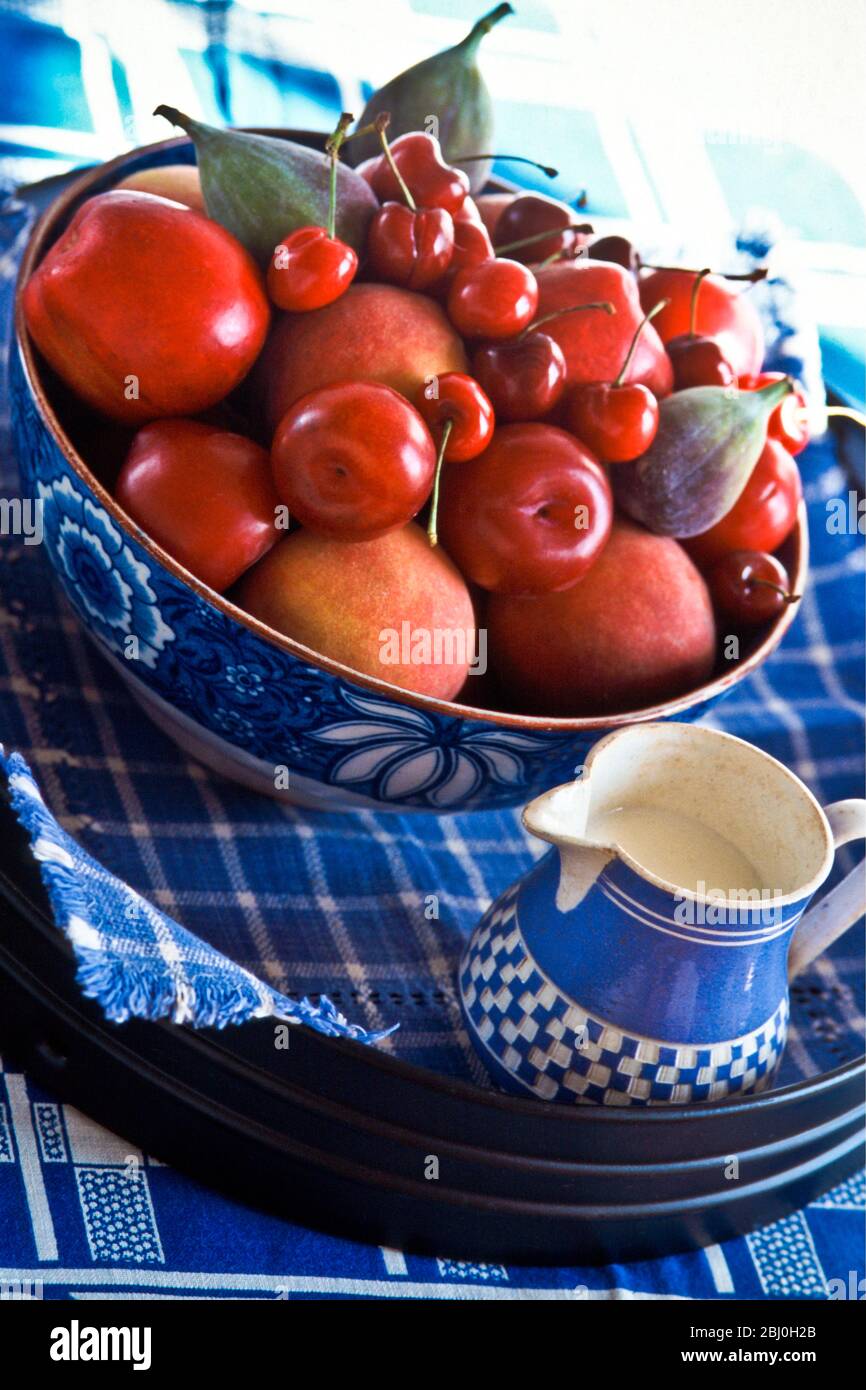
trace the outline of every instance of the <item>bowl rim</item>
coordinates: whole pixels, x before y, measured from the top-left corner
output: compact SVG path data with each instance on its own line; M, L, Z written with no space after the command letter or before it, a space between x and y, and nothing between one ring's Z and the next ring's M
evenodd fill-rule
M472 720L514 729L571 733L614 729L647 721L673 717L721 696L753 672L779 644L795 618L798 605L787 605L754 650L729 671L674 699L623 713L566 717L538 715L488 709L410 691L336 661L274 630L200 581L173 558L126 514L74 447L55 414L42 381L41 369L23 317L23 289L54 237L59 222L84 198L122 179L132 161L145 169L151 156L190 148L192 141L184 135L128 150L75 176L45 208L30 231L19 268L15 289L14 332L24 377L39 416L70 466L124 533L128 533L159 564L202 599L264 641L307 664L394 702L459 720ZM791 538L794 552L790 578L795 592L802 593L808 570L808 530L805 503L801 500ZM286 139L303 135L325 139L317 133L271 129L257 131Z

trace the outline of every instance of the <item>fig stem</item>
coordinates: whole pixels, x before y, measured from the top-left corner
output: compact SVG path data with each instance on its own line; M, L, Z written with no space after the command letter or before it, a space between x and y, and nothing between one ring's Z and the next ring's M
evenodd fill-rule
M561 234L568 231L591 234L594 230L593 226L587 223L575 224L570 223L562 227L540 232L496 247L495 252L497 256L522 248Z
M550 321L575 312L592 309L599 309L610 315L615 314L615 306L608 301L596 301L573 306L550 313L532 323L517 336L521 339Z
M434 548L438 543L437 525L439 497L441 474L445 453L454 422L453 418L448 418L444 423L436 463L427 532L429 543Z
M852 420L866 430L866 415L852 408L836 406L831 406L826 408L826 416L831 417L846 418Z
M343 112L334 131L326 143L325 152L330 159L329 201L327 231L330 239L334 241L336 234L337 168L340 148L346 137L346 133L354 118L352 114Z
M527 157L504 154L482 153L455 156L451 162L459 166L469 162L500 160L508 162L516 162L526 164L537 169L550 179L558 177L559 171L551 166L544 165Z
M622 386L634 355L642 331L655 315L661 311L671 301L664 299L656 304L643 318L636 329L621 369L612 385L616 387Z
M710 274L712 270L708 267L696 272L694 283L691 291L689 317L689 332L688 336L693 339L696 335L696 315L698 295L702 283L706 276Z
M395 162L385 131L390 121L390 113L384 112L376 117L375 127L380 139L385 157L402 193L405 201L412 212L418 211L413 197Z
M791 378L787 376L782 380L769 382L750 394L763 399L765 404L769 404L770 409L774 408L784 397L794 391L794 384Z
M192 119L187 116L175 108L167 105L161 104L154 109L153 116L161 116L171 123L188 132L190 127L193 123Z
M501 3L476 21L472 28L458 47L474 49L491 29L503 19L515 12L510 3Z

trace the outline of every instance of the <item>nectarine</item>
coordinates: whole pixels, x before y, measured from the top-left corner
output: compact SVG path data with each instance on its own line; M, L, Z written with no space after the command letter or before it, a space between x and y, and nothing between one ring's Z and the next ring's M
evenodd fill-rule
M117 184L117 188L151 193L183 204L207 216L198 169L195 165L179 164L170 164L140 170L126 177Z
M530 598L491 594L487 620L491 664L521 711L554 716L578 716L639 710L690 691L708 678L714 666L716 637L712 605L705 581L677 541L655 535L629 522L616 521L605 549L586 576L567 591Z
M365 283L354 285L336 301L321 309L301 314L279 314L253 375L254 393L270 435L296 400L314 390L344 380L365 380L386 384L412 400L427 376L468 370L463 344L440 307L430 298L390 285Z
M423 529L412 523L377 539L363 542L334 541L302 529L288 536L243 577L233 596L239 605L273 629L346 666L404 688L446 700L453 698L464 682L476 650L476 625L472 602L464 580L447 556L429 545Z

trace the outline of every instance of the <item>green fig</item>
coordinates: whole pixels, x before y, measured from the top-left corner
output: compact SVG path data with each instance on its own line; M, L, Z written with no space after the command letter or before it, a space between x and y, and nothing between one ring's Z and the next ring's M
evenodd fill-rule
M263 267L268 263L276 245L290 232L305 225L328 225L330 159L324 154L288 140L209 126L193 119L171 107L162 105L155 112L186 131L195 145L203 195L208 214L234 235ZM336 235L359 252L364 248L368 223L379 204L363 177L338 162L336 204Z
M389 81L370 98L359 121L359 128L371 123L383 111L390 112L389 139L393 140L409 131L422 130L438 135L444 157L449 164L460 167L460 157L486 152L492 148L493 114L491 97L477 65L477 51L482 38L501 20L514 12L511 4L502 3L478 20L462 42L407 69ZM355 164L382 151L376 135L365 135L347 145L347 158ZM481 190L488 179L491 160L469 162L466 171L473 194ZM431 127L431 118L436 118L437 128Z
M658 431L650 448L634 462L616 465L610 470L616 499L624 512L656 534L684 539L705 532L730 511L744 489L766 442L768 418L779 401L793 389L788 378L755 391L732 391L730 387L702 386L682 390L661 401Z

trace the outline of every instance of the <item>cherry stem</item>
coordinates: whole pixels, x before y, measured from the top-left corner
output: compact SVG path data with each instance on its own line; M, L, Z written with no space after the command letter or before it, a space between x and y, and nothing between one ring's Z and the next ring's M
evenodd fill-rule
M545 165L526 157L501 154L484 153L482 154L461 155L454 158L453 163L459 166L471 162L500 160L507 162L516 162L529 165L552 179L558 177L559 171L555 168Z
M572 246L563 248L550 254L535 266L536 270L541 270L558 261L569 259L575 259L577 255L577 249Z
M562 261L572 261L582 258L588 258L588 248L583 245L578 246L570 245L552 253L541 261L533 264L533 269L537 271L543 269L552 264Z
M340 147L344 142L349 125L353 122L354 118L352 114L344 112L340 117L337 127L326 143L325 152L330 157L330 173L328 219L327 227L328 235L331 240L335 239L336 228L337 169Z
M532 323L518 335L518 339L522 339L545 324L553 320L572 313L586 310L599 309L610 315L616 312L614 305L608 301L597 301L573 306L550 313Z
M734 273L710 271L702 271L680 266L662 265L640 261L639 268L643 269L667 272L675 272L693 275L713 274L730 281L745 282L752 284L758 283L766 279L769 272L767 267L760 267L748 273Z
M360 137L378 133L376 122L372 121L350 133L345 134L342 144Z
M830 417L848 418L866 430L866 415L856 410L847 407L839 406L831 406L826 408L826 415Z
M688 335L691 339L697 336L695 331L698 294L702 283L706 276L712 273L708 266L696 273L690 299L689 324L689 330Z
M640 336L646 326L656 314L669 304L669 299L663 299L653 306L641 321L634 334L624 362L618 375L612 384L616 387L622 386L635 353Z
M496 247L495 252L497 256L528 246L561 234L567 231L591 234L594 230L593 226L587 222L582 224L567 224L563 227L540 232Z
M441 471L448 442L454 423L453 417L444 421L436 463L427 532L429 543L433 548L438 544L437 523Z
M800 600L801 595L793 593L787 590L782 586L774 582L756 576L752 576L746 580L746 587L749 588L756 586L764 587L772 590L781 595L786 604L794 603Z
M390 113L384 111L376 119L374 123L376 131L379 135L385 157L396 180L406 203L412 212L418 211L413 197L394 160L385 131L390 121Z

